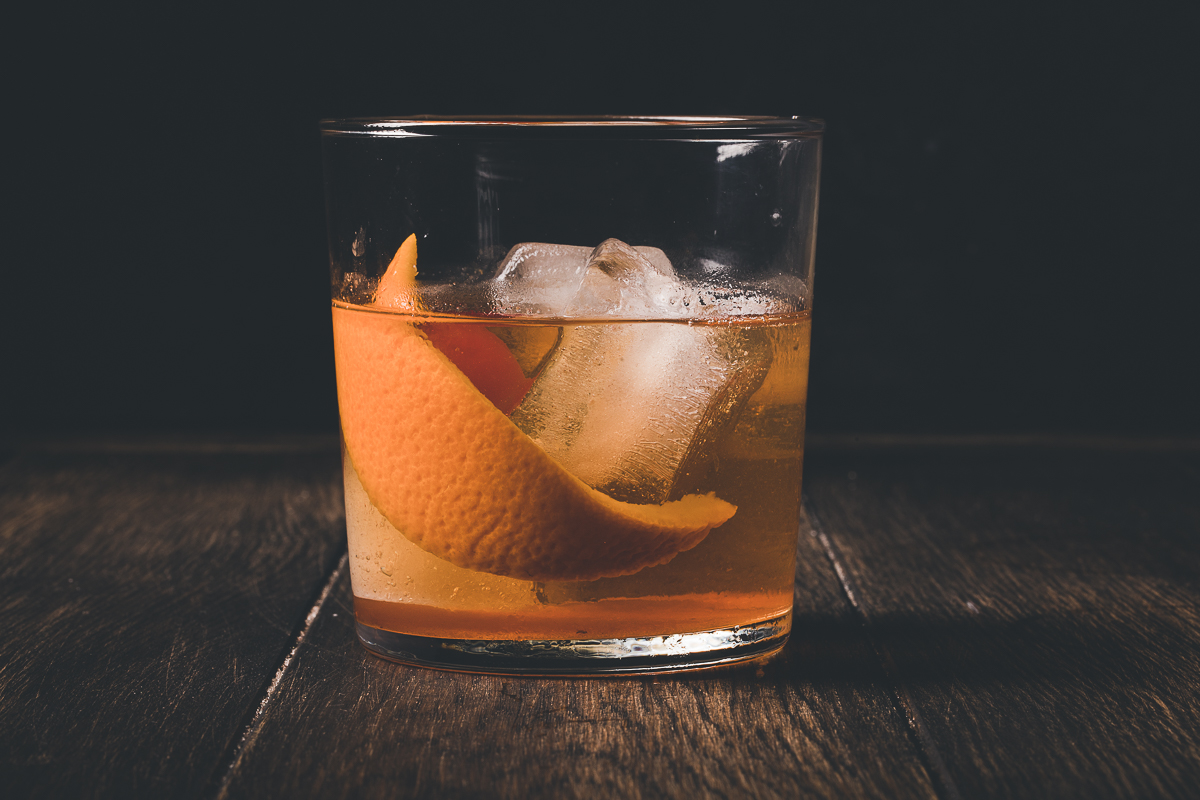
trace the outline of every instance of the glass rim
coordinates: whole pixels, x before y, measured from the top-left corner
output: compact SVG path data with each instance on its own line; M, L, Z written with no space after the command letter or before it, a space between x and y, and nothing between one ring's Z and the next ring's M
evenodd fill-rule
M578 115L558 116L523 115L415 115L403 117L367 117L320 120L319 127L322 136L383 137L496 138L595 138L679 140L770 139L808 138L820 136L824 129L824 121L818 118L797 116L651 116Z

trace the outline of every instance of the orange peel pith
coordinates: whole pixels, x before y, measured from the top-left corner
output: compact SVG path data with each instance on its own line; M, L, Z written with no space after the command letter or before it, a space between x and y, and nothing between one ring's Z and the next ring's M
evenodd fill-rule
M464 568L529 580L586 580L630 574L667 561L696 544L735 513L736 507L711 495L692 495L660 506L623 503L596 491L566 471L497 409L413 324L394 314L364 312L334 307L333 318L338 395L345 445L368 497L390 523L422 549Z

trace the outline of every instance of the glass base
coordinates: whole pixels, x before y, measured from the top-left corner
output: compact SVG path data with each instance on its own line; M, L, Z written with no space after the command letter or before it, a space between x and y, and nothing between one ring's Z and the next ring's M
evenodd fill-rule
M356 623L359 639L368 650L387 659L406 664L455 671L501 674L561 675L633 674L688 670L727 665L768 655L781 649L787 640L791 625L791 613L746 626L689 633L630 638L526 641L450 639L401 634Z

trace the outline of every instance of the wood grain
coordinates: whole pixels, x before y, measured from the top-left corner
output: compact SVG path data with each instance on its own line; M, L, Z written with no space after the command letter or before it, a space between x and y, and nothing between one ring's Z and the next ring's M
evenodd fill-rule
M765 664L716 672L642 678L544 679L434 672L388 663L367 653L355 643L349 583L343 574L260 721L253 739L231 773L224 797L496 797L500 798L851 797L930 798L935 796L920 759L818 543L806 535L801 541L799 612L792 642L783 655Z
M17 455L0 473L0 788L4 797L196 797L211 795L247 724L319 590L345 547L337 446L319 446L229 448L217 447L63 447Z
M841 570L915 725L927 736L927 757L944 765L940 789L970 797L1196 797L1200 786L1200 485L1196 454L1074 452L1040 448L932 450L884 448L810 459L806 480L811 506L831 545L830 555Z
M226 442L190 445L174 441L10 449L0 472L0 795L6 797L607 797L1194 797L1200 782L1200 456L1190 447L1037 446L885 441L816 449L805 465L812 517L800 538L796 625L788 649L771 662L739 669L653 678L531 679L432 672L391 664L363 652L354 639L347 575L335 572L345 542L336 445L326 441Z

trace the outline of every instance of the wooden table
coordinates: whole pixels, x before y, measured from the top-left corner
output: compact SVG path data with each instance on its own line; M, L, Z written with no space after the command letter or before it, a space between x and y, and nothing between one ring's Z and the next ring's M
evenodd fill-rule
M807 517L800 526L796 626L784 654L766 663L714 672L640 678L540 679L440 673L395 665L367 655L354 638L336 441L317 439L41 442L0 451L0 796L7 797L937 797L1200 797L1200 450L1193 443L1029 440L816 440L806 460Z

